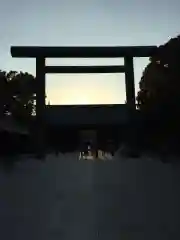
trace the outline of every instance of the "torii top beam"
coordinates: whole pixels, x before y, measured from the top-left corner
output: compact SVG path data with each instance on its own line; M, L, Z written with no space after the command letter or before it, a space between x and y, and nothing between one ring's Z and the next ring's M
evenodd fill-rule
M130 56L131 57L148 57L153 55L157 48L156 46L121 46L123 47L115 46L109 46L105 47L105 46L96 47L92 46L88 46L78 47L80 46L72 47L67 47L69 46L61 47L56 47L28 46L12 46L11 49L11 53L12 57L25 58L80 58L114 58Z

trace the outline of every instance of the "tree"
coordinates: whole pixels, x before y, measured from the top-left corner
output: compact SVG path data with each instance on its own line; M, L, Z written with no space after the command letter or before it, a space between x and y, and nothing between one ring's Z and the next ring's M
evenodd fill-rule
M0 71L0 117L4 116L4 115L6 111L5 108L6 110L5 104L6 106L7 94L8 96L7 91L7 81L6 72L2 71Z
M25 73L21 72L19 73L15 71L11 71L7 73L2 71L0 71L0 113L1 117L2 117L6 115L11 115L16 119L24 121L27 121L32 115L35 110L35 90L34 88L35 84L35 80L34 76L25 72Z
M139 83L139 87L140 89L137 95L137 100L138 108L148 123L149 130L157 137L158 133L163 139L166 134L166 140L170 135L175 137L175 133L180 132L179 122L180 120L180 55L180 35L175 38L170 39L167 43L158 47L154 55L149 59L150 61L144 71L141 79Z

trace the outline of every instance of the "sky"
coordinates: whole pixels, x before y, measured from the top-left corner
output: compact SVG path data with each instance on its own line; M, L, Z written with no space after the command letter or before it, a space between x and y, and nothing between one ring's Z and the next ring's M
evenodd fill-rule
M9 70L26 71L35 75L35 59L24 59L12 58L10 54L10 47L14 45L19 46L114 46L145 45L159 45L180 34L180 0L174 0L109 0L43 0L1 0L0 19L0 69L5 70ZM124 74L117 74L76 74L70 75L66 74L60 75L48 74L46 77L46 85L47 101L51 104L113 104L124 103L126 99L125 94L125 79ZM123 64L123 59L47 59L46 65L84 65L88 64L99 65ZM148 59L144 58L134 59L136 92L144 68L148 63Z

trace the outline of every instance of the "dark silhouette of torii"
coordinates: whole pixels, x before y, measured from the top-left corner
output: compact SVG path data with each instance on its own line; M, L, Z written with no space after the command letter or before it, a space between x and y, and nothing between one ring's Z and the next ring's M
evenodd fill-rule
M43 146L43 128L45 105L45 74L48 73L125 73L126 93L126 104L130 111L136 109L135 98L134 73L133 57L149 57L153 55L157 48L156 46L125 46L121 47L117 46L107 47L45 47L36 46L34 47L26 46L11 46L11 53L12 57L25 58L36 58L36 108L37 130L37 140L39 145ZM120 58L124 58L124 65L118 66L45 66L45 58Z

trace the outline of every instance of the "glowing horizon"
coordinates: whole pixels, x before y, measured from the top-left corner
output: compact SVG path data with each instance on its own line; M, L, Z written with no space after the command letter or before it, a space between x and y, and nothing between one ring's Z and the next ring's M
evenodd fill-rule
M125 77L125 73L107 73L103 74L46 74L46 94L47 96L46 103L50 102L51 105L75 105L84 104L88 105L97 104L120 104L125 103L126 99ZM138 84L140 80L143 70L150 60L147 58L134 58L134 66L135 88L135 95L138 90ZM120 65L124 64L123 63L123 58L119 58ZM63 65L61 60L57 64L57 60L55 65ZM102 60L98 62L100 66L105 60L101 59ZM117 59L115 63L117 65ZM52 65L51 63L46 65ZM95 62L97 64L97 59ZM112 65L112 58L111 63Z
M53 104L71 105L88 104L86 105L93 104L113 104L123 102L125 101L125 82L123 74L81 74L71 75L65 74L61 75L57 74L52 76L47 75L46 79L47 88L46 86L47 102L50 101L50 104L55 105ZM63 81L62 87L60 86ZM114 87L115 86L118 88L114 89ZM108 83L111 82L111 84Z

